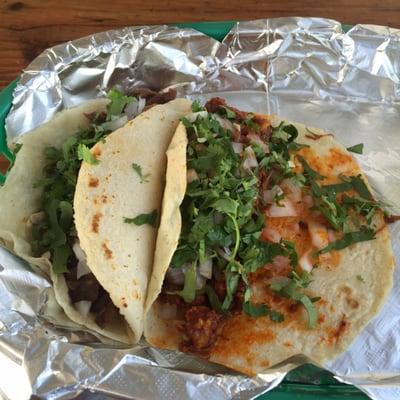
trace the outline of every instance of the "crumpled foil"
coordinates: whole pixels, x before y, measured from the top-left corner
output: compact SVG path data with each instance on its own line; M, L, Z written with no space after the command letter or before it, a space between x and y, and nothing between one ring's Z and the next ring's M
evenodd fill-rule
M15 91L12 109L6 121L7 139L11 144L21 135L49 120L57 112L103 94L114 85L125 90L143 86L158 90L175 88L180 96L205 99L217 95L226 98L233 106L258 112L276 113L285 118L320 127L335 134L345 146L364 143L364 155L356 156L378 197L391 205L393 213L400 214L400 31L381 26L357 25L345 34L337 21L315 18L278 18L237 23L221 43L193 30L161 26L128 28L97 34L48 49L28 66ZM24 263L0 247L0 351L15 362L22 365L28 374L31 392L37 396L54 399L82 398L201 399L249 399L271 389L280 383L286 372L302 361L292 360L252 379L180 353L149 348L143 343L129 349L96 343L91 333L79 331L57 318L57 310L46 310L46 301L52 294L51 283L35 274ZM324 366L343 382L354 384L375 400L391 400L400 397L400 228L400 223L391 226L393 248L396 259L395 283L389 298L381 312L373 319L344 354Z

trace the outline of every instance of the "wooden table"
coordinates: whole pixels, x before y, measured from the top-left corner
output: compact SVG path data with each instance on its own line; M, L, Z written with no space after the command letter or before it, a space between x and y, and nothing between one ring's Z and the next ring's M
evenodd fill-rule
M196 21L240 20L271 17L292 16L315 16L332 18L347 24L364 23L387 25L400 28L400 0L183 0L57 0L0 0L0 89L17 77L28 63L47 47L99 31L130 25L153 24Z
M400 28L400 0L192 0L116 0L112 1L98 0L0 0L0 90L19 75L25 66L42 51L50 46L93 33L129 25L155 24L196 21L243 20L260 18L290 16L316 16L330 18L349 24L364 23L387 25ZM0 169L5 164L0 161Z

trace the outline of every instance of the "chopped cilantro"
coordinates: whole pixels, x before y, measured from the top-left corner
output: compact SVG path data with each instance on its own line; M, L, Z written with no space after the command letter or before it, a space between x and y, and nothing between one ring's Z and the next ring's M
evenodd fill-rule
M345 248L349 246L354 243L371 240L375 238L375 230L368 228L364 227L361 230L352 232L345 233L341 239L336 240L320 250L319 250L318 254L323 254L328 252L332 250L340 250Z
M90 151L88 147L85 144L81 143L78 145L77 152L79 161L80 160L82 160L87 163L93 165L99 164L100 162Z
M364 278L360 275L358 275L356 276L357 280L358 280L363 283L365 283L365 282Z
M221 312L222 310L222 306L220 301L215 291L211 286L207 284L205 287L205 292L208 298L210 304L212 308L218 312Z
M260 130L260 126L253 120L254 117L255 116L249 113L246 117L244 121L244 124L248 126L252 129L257 132Z
M116 90L112 90L107 94L110 101L107 108L107 116L103 113L90 115L91 125L86 129L82 129L73 136L68 137L58 148L51 146L44 148L43 155L48 161L43 170L43 178L33 183L33 188L40 188L42 192L39 210L44 211L44 220L32 226L32 248L35 256L40 256L47 251L50 251L53 270L57 274L67 272L70 262L74 256L71 246L73 241L69 239L76 235L73 219L73 211L72 206L77 178L82 160L91 164L95 164L99 162L90 151L91 147L111 132L103 125L120 114L128 103L134 99L124 95Z
M183 298L185 302L189 303L193 302L196 296L196 264L197 263L193 262L191 268L190 268L186 271L185 276L184 286L182 290L181 291L174 293L179 295Z
M111 100L107 107L107 108L109 119L111 119L111 116L120 115L124 110L127 105L136 99L135 97L127 96L117 89L113 88L115 89L111 89L107 94L107 97Z
M191 107L192 112L199 112L204 110L205 108L203 107L198 99L197 99L193 101Z
M347 148L348 151L358 154L363 154L363 147L364 147L363 143L360 143L358 144Z
M263 304L255 304L249 301L243 303L243 311L248 315L252 317L254 317L269 316L270 320L274 322L283 322L284 320L284 315L281 313L275 310L271 310L270 308Z
M313 300L304 293L303 289L307 287L311 282L311 277L310 273L304 272L299 275L293 270L288 277L282 277L272 282L270 285L271 290L279 293L285 297L291 298L293 300L302 304L307 312L308 318L308 324L309 328L315 328L317 321L317 312L313 304Z
M151 211L153 212L140 214L133 218L129 218L125 217L123 219L125 223L138 225L139 226L146 224L156 228L156 224L158 215L157 210L155 210Z
M149 182L148 178L150 177L150 173L146 174L144 174L143 175L142 168L139 164L133 163L132 162L132 167L135 172L136 172L140 179L140 183L145 183Z

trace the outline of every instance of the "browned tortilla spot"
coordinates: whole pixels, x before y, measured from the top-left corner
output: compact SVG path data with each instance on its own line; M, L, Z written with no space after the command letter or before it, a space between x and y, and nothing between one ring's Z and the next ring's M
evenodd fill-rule
M89 187L97 187L99 183L99 182L98 178L90 177L89 180Z
M110 250L105 242L103 242L102 245L103 251L104 249L104 254L106 259L111 259L112 257L112 251Z
M98 233L100 220L102 216L103 215L99 212L95 214L92 219L92 232L97 233Z
M95 157L99 157L101 154L101 149L99 147L95 147L92 151L92 153Z
M125 309L126 308L128 307L128 303L127 305L125 297L123 297L121 299L122 305Z

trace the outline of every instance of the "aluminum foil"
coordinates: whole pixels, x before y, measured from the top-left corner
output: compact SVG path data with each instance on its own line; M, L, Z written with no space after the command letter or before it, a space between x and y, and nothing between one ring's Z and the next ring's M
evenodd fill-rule
M21 135L48 120L58 111L104 94L107 89L117 85L125 90L145 86L157 90L173 87L183 96L207 98L217 94L242 109L279 114L285 118L320 127L332 132L347 146L363 142L365 146L364 155L357 157L379 198L391 204L394 213L400 214L400 31L386 27L358 25L345 34L337 21L315 18L279 18L236 23L222 44L188 28L182 30L165 26L128 28L97 34L48 49L27 67L14 94L13 106L6 123L8 142L14 142ZM132 349L114 347L98 344L90 333L76 330L62 315L62 310L48 308L48 299L53 295L51 285L4 249L0 249L0 322L0 349L13 362L22 365L27 372L32 394L52 399L83 398L182 398L248 399L273 388L283 379L285 372L303 361L296 358L253 379L247 378L180 353L156 350L141 344ZM396 257L395 285L382 311L369 324L344 354L325 366L341 381L354 384L374 399L387 400L400 397L400 228L399 222L391 227L394 252Z

